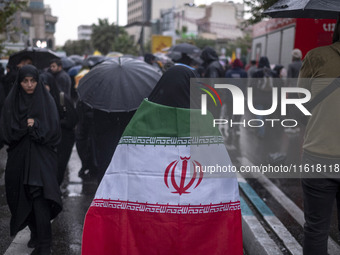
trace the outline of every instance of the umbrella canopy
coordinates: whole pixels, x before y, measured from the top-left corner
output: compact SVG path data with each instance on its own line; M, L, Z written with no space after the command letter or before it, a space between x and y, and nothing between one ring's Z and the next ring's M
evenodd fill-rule
M181 52L171 51L172 52L168 52L167 55L168 58L176 62L177 61L181 59L182 55L182 54Z
M60 59L60 57L54 52L48 49L43 48L29 47L28 48L10 55L8 64L11 66L17 66L24 57L28 57L32 59L33 65L39 69L43 69L44 68L49 67L51 59Z
M76 65L72 67L68 70L68 74L71 76L69 77L74 77L78 74L82 67L82 65Z
M82 65L83 63L84 58L82 56L78 55L72 55L68 57L73 60L76 64L77 65Z
M130 58L113 58L102 63L96 66L87 74L81 79L77 91L78 89L79 98L88 105L96 109L108 112L126 112L136 110L144 98L148 97L149 95L161 76L152 66L142 61Z
M120 57L125 58L131 58L136 59L139 57L129 54L127 54Z
M62 57L61 60L63 69L67 69L66 70L76 65L75 60L74 62L71 58L67 57Z
M274 18L302 18L325 19L336 19L340 12L340 5L338 0L280 0L270 7L262 13L268 15Z
M88 56L85 60L84 58L83 65L88 67L91 68L100 63L106 60L107 58L107 57L99 55L92 55Z
M181 43L176 45L175 45L170 48L169 51L172 52L177 52L189 54L198 54L200 51L201 50L197 47L191 44L185 43Z

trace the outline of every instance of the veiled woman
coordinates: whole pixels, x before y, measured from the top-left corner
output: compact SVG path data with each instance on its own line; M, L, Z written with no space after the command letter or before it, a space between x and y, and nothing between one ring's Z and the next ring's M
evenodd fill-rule
M60 186L63 181L68 162L70 158L75 140L75 131L74 129L78 121L78 116L76 111L73 105L71 98L63 92L59 90L56 83L53 75L48 72L43 72L39 77L41 81L45 87L50 93L54 100L59 113L61 129L61 140L57 147L58 163L58 183Z
M61 194L57 180L57 156L55 148L60 139L60 129L59 118L55 103L53 99L43 85L39 80L39 72L33 65L28 65L21 68L18 73L16 81L4 104L0 125L4 142L8 145L8 156L5 175L5 180L7 201L12 215L10 225L10 234L15 235L19 231L28 225L31 231L31 238L27 246L36 248L31 254L50 254L52 237L50 220L55 217L62 210Z

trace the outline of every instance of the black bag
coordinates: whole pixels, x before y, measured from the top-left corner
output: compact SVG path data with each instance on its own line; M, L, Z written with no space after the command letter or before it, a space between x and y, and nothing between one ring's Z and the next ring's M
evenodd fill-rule
M292 107L289 112L289 116L290 114L294 120L295 119L297 121L300 126L306 126L308 122L309 118L309 116L304 115L301 111L301 110L296 107ZM311 111L308 109L307 109L307 110Z
M335 90L340 87L340 76L335 79L325 88L319 93L310 101L305 104L304 105L306 109L310 112L315 108L315 106L328 96ZM304 115L301 111L301 110L296 107L295 107L291 109L291 114L296 121L303 127L307 125L309 118L309 116Z
M62 109L61 116L61 126L62 128L71 129L71 130L74 129L78 122L78 115L73 103L70 98L66 96L64 92L60 92L60 105Z

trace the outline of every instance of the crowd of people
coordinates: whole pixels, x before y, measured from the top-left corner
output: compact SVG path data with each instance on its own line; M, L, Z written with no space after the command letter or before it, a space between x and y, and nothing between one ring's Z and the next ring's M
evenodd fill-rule
M126 126L134 115L135 111L124 113L108 113L97 109L93 109L73 95L75 81L63 67L60 59L53 59L45 70L38 70L30 57L23 57L16 66L9 66L7 74L2 77L0 88L0 109L1 117L0 148L7 144L8 157L6 168L6 191L8 204L12 215L10 226L12 236L28 225L31 231L31 236L28 246L35 249L32 254L50 254L52 238L50 220L57 216L62 209L60 186L64 179L73 146L76 145L82 166L78 174L83 179L96 179L99 184L104 175ZM335 41L330 48L321 53L314 51L308 55L302 65L302 52L298 49L292 50L292 63L285 68L281 65L270 65L268 58L264 56L257 61L253 60L247 64L236 58L230 63L221 63L216 51L210 47L206 47L201 51L199 59L183 53L176 61L169 61L162 65L153 54L145 54L144 60L162 74L175 66L182 66L190 71L190 76L197 78L232 78L245 95L248 87L253 87L254 105L256 109L269 109L271 102L272 87L295 87L299 84L291 82L298 79L301 68L303 79L316 75L312 62L317 60L317 56L323 55L324 63L328 63L328 54L332 56L332 49L339 53L339 42ZM323 150L322 139L331 139L328 134L323 138L318 131L316 120L312 117L311 122L316 124L307 126L306 139L304 146L304 162L315 164L323 160L324 151L331 158L338 156L336 143L330 150ZM321 186L304 178L303 186L306 197L305 208L307 212L305 232L306 255L317 247L313 240L322 236L315 234L314 228L322 228L321 232L328 228L330 223L315 223L313 207L317 201L313 200L311 193L314 186ZM153 91L150 96L150 100L157 103L160 94L162 98L162 104L171 105L175 102L166 102L172 98L177 98L175 107L190 108L187 95L182 101L170 87L166 87L161 91ZM241 115L233 115L233 101L230 94L225 94L221 112L211 112L216 117L226 117L236 122L240 121ZM320 67L317 71L332 76L337 76L338 72L331 68L339 63L334 60L335 64L330 63L329 67ZM228 128L228 136L239 135L239 128ZM281 83L274 84L264 82L263 78L277 78ZM338 190L338 183L334 181L323 184ZM262 139L265 135L265 126L258 129L258 136ZM332 164L338 162L338 159L329 159L324 162ZM324 202L331 201L337 193L333 193ZM333 130L332 137L337 136L337 131ZM322 213L327 214L331 210L328 208ZM314 84L303 85L309 89ZM172 77L176 83L178 77ZM318 111L327 111L321 107Z

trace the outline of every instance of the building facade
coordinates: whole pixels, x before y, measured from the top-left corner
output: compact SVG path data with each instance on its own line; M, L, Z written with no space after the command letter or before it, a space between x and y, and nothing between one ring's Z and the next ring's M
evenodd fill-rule
M45 6L43 0L35 0L33 1L29 1L27 9L16 13L14 17L13 26L19 28L18 32L13 32L5 34L6 40L5 45L6 49L11 50L21 50L28 46L32 46L36 47L54 49L55 47L55 39L54 35L55 31L55 26L58 20L58 18L52 15L51 9L49 6ZM15 41L14 43L11 41Z
M205 7L205 16L201 19L196 20L197 32L201 37L209 39L227 39L234 40L244 35L240 28L241 22L245 20L243 18L244 8L244 4L237 4L230 1L228 2L215 2L210 5Z
M78 35L78 40L89 40L91 39L92 31L92 26L90 25L80 25L80 27L79 25L77 29Z
M178 39L185 37L193 38L197 37L215 40L234 40L244 35L240 27L242 20L243 22L244 5L235 3L231 1L225 2L215 2L209 5L196 6L187 0L166 0L162 1L150 0L128 0L128 24L126 27L127 32L134 38L136 43L140 38L141 25L147 26L149 31L147 34L144 30L144 40L150 40L152 34L164 35L173 37L173 43Z
M149 22L151 18L151 10L152 0L128 0L128 9L127 7L128 15L128 24L131 24L141 22Z
M156 34L154 29L158 30L157 27L160 23L161 13L162 10L170 9L174 8L175 9L185 4L189 0L161 0L128 0L128 23L125 28L128 34L133 38L136 43L142 40L145 45L150 39L152 34ZM143 31L141 30L143 26Z

